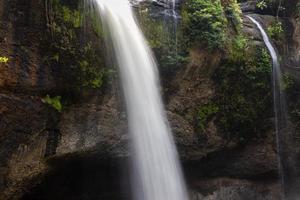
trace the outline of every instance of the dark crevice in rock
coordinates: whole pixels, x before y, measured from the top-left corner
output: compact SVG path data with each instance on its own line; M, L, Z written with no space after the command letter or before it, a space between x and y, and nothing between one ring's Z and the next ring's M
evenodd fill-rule
M241 178L257 180L268 179L274 180L278 178L278 169L277 158L275 152L271 152L273 147L266 144L265 145L266 148L261 148L260 144L254 145L256 144L248 145L244 147L240 146L232 149L222 149L222 151L216 152L210 154L206 157L198 161L187 161L183 164L186 171L188 177L198 177L199 179L206 178L212 178L216 177L225 176L235 178Z
M130 189L127 172L126 161L106 160L102 160L97 157L97 155L84 157L78 156L63 157L62 159L57 159L50 161L51 171L41 179L40 184L23 196L22 200L63 200L67 199L78 200L125 200L129 198Z
M46 125L46 129L48 133L48 135L45 152L45 157L47 157L52 156L56 154L56 150L58 146L59 141L61 137L61 134L59 129L60 117L60 113L53 109L52 107L48 106L48 117Z

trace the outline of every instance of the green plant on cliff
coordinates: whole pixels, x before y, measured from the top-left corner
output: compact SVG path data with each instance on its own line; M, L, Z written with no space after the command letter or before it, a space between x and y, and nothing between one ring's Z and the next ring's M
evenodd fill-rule
M281 14L287 9L284 6L284 0L258 0L256 6L259 9L263 11L266 10L268 10L268 12L272 12L272 14L276 16L278 18L280 14Z
M281 88L285 91L289 91L292 87L293 88L295 84L295 80L294 79L290 74L286 73L284 73L282 77L282 82L283 88Z
M140 7L138 12L137 13L138 20L141 27L149 45L152 49L161 49L165 47L168 47L168 45L171 41L171 37L170 36L166 31L166 24L165 24L159 19L151 17L149 12L150 12L148 8Z
M272 67L271 63L271 59L266 49L257 49L251 50L252 47L248 46L248 50L241 53L240 59L232 59L229 57L217 71L215 76L215 80L217 84L217 95L215 102L219 109L217 116L217 123L221 130L227 137L241 139L254 137L268 129L268 119L272 116L271 107L271 84L270 75Z
M237 33L240 33L242 29L242 20L241 15L242 17L242 12L240 7L236 0L231 0L226 3L228 4L223 5L225 13L227 19L233 26Z
M61 101L61 96L50 97L48 94L46 97L42 99L43 102L51 106L59 112L61 112L63 108Z
M62 6L61 10L62 12L62 16L65 22L69 23L70 25L71 23L74 28L78 28L81 27L83 19L83 15L81 14L79 10L72 10L66 6Z
M9 60L9 58L5 56L1 56L0 59L0 63L7 63Z
M180 22L176 22L172 19L168 19L153 17L153 10L147 6L146 7L140 6L138 9L137 15L139 23L149 45L155 53L155 56L160 65L160 72L162 73L163 81L171 76L171 74L176 72L179 67L183 66L187 60L187 52L186 50L187 46L183 40L183 37Z
M100 43L100 39L96 37L92 40L98 39L99 41L95 42L91 40L86 40L82 37L83 33L82 20L83 22L83 14L80 1L77 0L70 2L59 0L50 0L52 10L51 14L48 14L48 28L49 36L52 40L51 45L45 44L48 51L47 55L53 55L45 57L45 61L53 67L53 71L59 75L64 81L66 87L77 90L85 87L92 88L100 88L104 82L105 76L104 61L101 50L95 43ZM97 37L98 29L93 31Z
M245 49L247 48L248 40L244 35L240 34L234 37L228 47L229 53L228 58L233 62L239 62L240 60L244 60L245 52L246 54Z
M268 34L272 39L277 40L282 40L284 36L284 31L282 23L280 21L276 21L272 23L267 29Z
M91 44L89 43L83 48L83 52L85 52L84 56L83 57L79 62L80 69L79 73L82 75L79 75L81 85L85 87L98 88L102 86L105 74L105 70L104 69L97 66L97 60L96 58L97 56Z
M182 12L184 31L190 43L195 44L200 44L207 45L208 49L212 50L218 48L223 48L225 44L226 38L227 19L226 18L220 0L213 0L209 1L205 0L188 0L183 7Z
M201 131L204 131L207 124L211 117L212 117L217 113L219 109L218 106L212 103L208 103L210 104L203 105L198 111L197 119L198 121L198 125Z
M267 2L268 4L268 1L264 0L259 0L256 5L256 7L262 10L266 9L268 6Z

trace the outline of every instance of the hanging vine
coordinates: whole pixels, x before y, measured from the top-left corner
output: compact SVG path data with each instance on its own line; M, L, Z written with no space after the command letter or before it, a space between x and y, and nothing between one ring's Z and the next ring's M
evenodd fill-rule
M279 4L278 4L276 16L278 22L279 19L279 14L282 9L282 0L279 0Z
M45 11L46 21L48 29L48 30L53 38L54 33L53 29L54 19L55 15L54 17L53 6L53 1L51 0L45 0Z

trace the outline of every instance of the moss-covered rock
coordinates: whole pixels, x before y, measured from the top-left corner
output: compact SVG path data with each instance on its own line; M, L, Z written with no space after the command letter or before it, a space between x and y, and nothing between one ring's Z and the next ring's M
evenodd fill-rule
M209 49L223 48L226 40L226 34L227 20L225 16L223 7L220 0L214 0L210 1L202 0L191 0L186 2L182 9L183 23L185 30L186 36L191 44L196 44L205 46Z
M69 2L57 0L49 0L46 5L47 13L46 11L47 27L48 27L46 37L51 39L49 40L45 40L44 49L46 50L44 60L45 63L51 65L55 73L55 75L62 78L66 88L70 90L78 90L86 87L89 88L100 88L103 84L108 69L105 68L104 50L100 47L104 46L102 38L98 34L98 30L92 19L92 16L85 16L84 9L81 1L77 1ZM87 23L90 19L91 23Z
M223 133L230 137L241 139L259 137L267 132L272 126L270 120L272 117L272 100L271 75L272 68L271 59L266 49L254 47L253 48L252 52L249 47L242 48L247 49L238 60L234 59L225 59L221 67L217 69L215 77L214 76L217 86L217 95L215 100L219 108L219 112L217 114L217 122ZM239 51L243 51L241 48Z

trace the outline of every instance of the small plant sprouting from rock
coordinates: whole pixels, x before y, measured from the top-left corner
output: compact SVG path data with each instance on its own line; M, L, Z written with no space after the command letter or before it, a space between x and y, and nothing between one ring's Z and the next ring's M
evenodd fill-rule
M199 109L198 114L198 125L202 132L203 131L204 131L207 124L210 118L218 112L219 110L218 106L212 103L210 103L208 104L203 106Z
M256 5L256 7L260 9L261 10L263 10L268 7L267 2L266 0L260 0Z
M277 22L273 22L267 29L267 31L269 35L272 39L278 40L282 40L284 36L284 32L282 23L279 21L275 21Z
M47 95L46 97L42 99L42 103L43 102L51 106L59 112L61 112L63 108L61 101L61 96L50 97L50 95Z
M9 58L4 56L1 56L0 59L0 63L7 63L9 60Z

